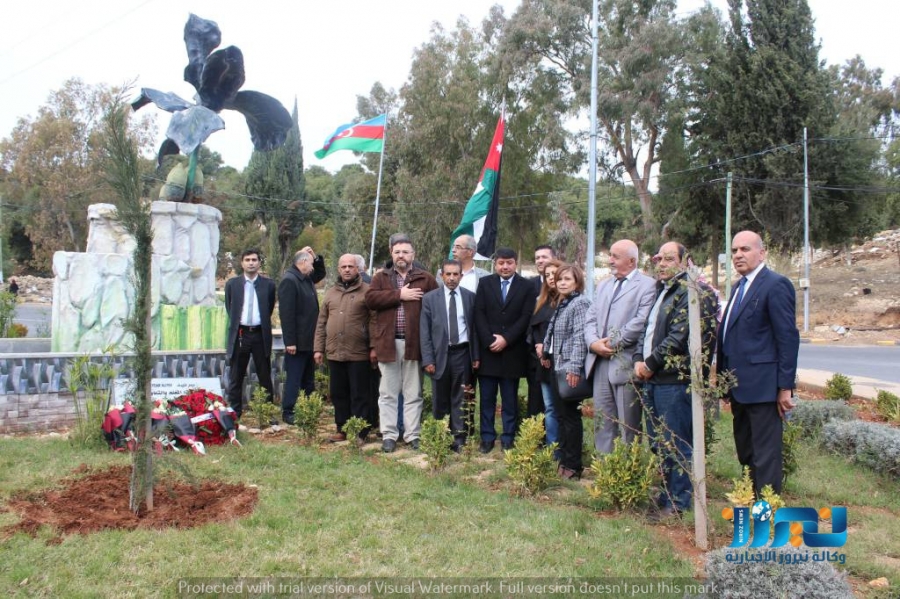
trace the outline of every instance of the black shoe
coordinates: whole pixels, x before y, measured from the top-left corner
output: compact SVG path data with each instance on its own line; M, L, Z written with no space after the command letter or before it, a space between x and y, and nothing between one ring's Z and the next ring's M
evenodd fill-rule
M393 453L396 449L396 441L391 439L383 439L382 450L385 453Z
M672 506L665 506L667 507L652 509L647 516L648 521L658 523L673 518L680 518L684 512Z
M419 451L420 445L420 441L418 438L413 440L409 443L410 448L414 451Z
M503 451L507 451L513 449L513 443L511 442L501 442L501 447Z
M485 454L489 453L493 450L494 446L494 441L481 441L479 450L481 454Z
M285 425L289 425L292 426L296 423L295 422L293 415L282 415L282 420Z
M465 444L465 442L458 440L456 440L452 443L451 447L451 451L452 451L457 454L461 454L462 448Z

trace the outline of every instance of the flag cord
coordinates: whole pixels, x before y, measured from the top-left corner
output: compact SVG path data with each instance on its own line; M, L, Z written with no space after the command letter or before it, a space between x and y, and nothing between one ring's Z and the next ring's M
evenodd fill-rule
M388 113L386 110L382 145L380 158L376 192L373 223L369 259L369 266L368 270L370 277L374 271L374 260L375 256L374 251L377 228L377 224L380 200L380 193L382 177L384 157L388 125Z

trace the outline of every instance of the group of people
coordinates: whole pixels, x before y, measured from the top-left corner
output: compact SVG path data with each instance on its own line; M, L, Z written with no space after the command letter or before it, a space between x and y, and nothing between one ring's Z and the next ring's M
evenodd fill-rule
M657 500L659 517L691 509L692 422L688 260L686 248L674 240L663 244L652 258L653 276L640 272L638 246L628 239L615 242L609 250L610 277L599 284L592 298L586 297L584 273L579 266L558 261L552 246L541 245L534 252L539 275L531 280L518 274L518 255L510 247L495 250L492 274L475 265L476 241L468 234L458 237L435 277L416 260L414 245L407 235L397 234L390 238L390 260L368 282L358 256L347 253L339 258L337 282L325 292L320 308L314 285L325 277L324 261L308 247L299 251L278 285L259 274L259 253L249 249L242 257L243 274L226 284L226 305L230 320L228 348L231 371L227 398L240 416L242 384L249 358L253 356L262 387L273 397L268 357L271 352L271 318L277 294L285 345L286 380L281 417L290 425L299 391L313 392L313 364L328 363L337 430L331 441L347 439L341 428L351 416L359 416L380 430L383 452L394 452L401 440L417 451L421 426L423 372L431 378L434 418L448 417L456 452L478 428L480 452L491 453L499 436L501 449L513 448L518 420L518 390L521 379L528 380L528 416L543 412L547 444L557 444L558 473L564 479L578 479L582 474L583 433L580 396L567 392L588 385L596 416L593 446L597 453L612 453L616 441L634 443L646 432L663 465L663 488ZM727 395L734 418L734 435L740 464L749 467L757 494L766 484L781 492L782 418L791 409L799 341L795 318L795 291L790 281L765 267L766 250L758 233L746 230L734 236L731 259L741 277L720 318L716 292L704 283L697 284L704 377L708 377L712 363L734 383ZM470 402L478 385L480 410L476 416ZM500 396L500 435L494 421Z

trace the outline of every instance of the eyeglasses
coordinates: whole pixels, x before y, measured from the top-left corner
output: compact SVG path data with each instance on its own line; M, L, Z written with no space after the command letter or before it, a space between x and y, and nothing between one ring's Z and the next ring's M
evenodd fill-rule
M459 245L456 245L452 246L453 251L454 250L464 250L471 251L468 247Z

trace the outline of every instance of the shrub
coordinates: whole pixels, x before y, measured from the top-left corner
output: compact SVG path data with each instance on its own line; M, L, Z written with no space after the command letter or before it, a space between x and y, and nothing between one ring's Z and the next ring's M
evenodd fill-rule
M552 456L557 444L544 445L545 430L544 425L544 413L522 420L513 449L504 452L504 460L510 477L513 481L518 492L529 495L533 495L549 487L558 481L556 474L557 465Z
M846 576L827 561L801 561L793 563L779 563L771 561L756 561L740 563L726 561L729 554L739 555L745 550L726 547L709 552L706 556L706 586L717 589L717 597L772 597L804 599L814 597L818 599L841 599L854 596ZM806 554L806 550L799 550L792 547L769 549L779 555L789 553Z
M363 441L360 437L360 435L371 426L365 419L357 416L353 416L347 420L341 430L341 432L345 433L352 447L353 447L359 451Z
M786 482L788 478L799 470L799 461L797 455L797 447L799 440L803 433L802 429L790 421L786 421L783 426L782 466L783 470L783 476L782 483Z
M877 413L887 420L895 422L900 422L900 397L893 393L883 390L879 390L875 401Z
M7 337L12 338L25 338L28 334L28 330L27 326L20 323L12 323L9 327L7 333Z
M262 429L270 425L271 422L277 418L280 412L280 407L269 401L267 391L260 386L256 386L252 394L250 402L248 404L248 409L252 418L257 421L258 428Z
M449 460L453 438L449 425L449 417L436 419L429 415L423 420L420 431L420 448L424 453L432 470L437 471L444 467Z
M751 507L754 501L755 495L749 467L744 466L741 479L732 479L733 489L731 493L726 493L726 497L733 506L738 507Z
M840 373L834 373L832 377L826 381L824 392L826 399L833 400L849 400L852 396L852 382L850 378Z
M13 323L13 319L16 311L16 296L11 293L4 291L0 291L0 337L9 337L9 329Z
M315 369L314 378L314 392L318 393L323 398L328 397L330 385L330 375L326 367L320 367Z
M799 400L796 406L790 413L789 421L803 431L804 435L817 436L825 423L834 420L851 420L855 418L855 411L843 401L835 400Z
M100 361L92 361L89 354L74 357L70 362L67 375L68 387L75 403L76 423L69 437L76 443L88 446L102 444L101 426L106 412L108 400L107 381L116 373L107 357ZM110 350L107 354L110 358L113 354Z
M896 477L900 476L900 430L887 425L856 420L850 421L831 421L822 428L821 443L828 451L849 457L859 464L870 468L875 471Z
M324 400L322 395L316 391L308 395L304 391L300 391L295 408L295 423L299 430L303 439L306 443L311 444L316 437L318 430L318 425L324 406Z
M660 463L656 455L644 444L639 441L624 445L618 437L614 443L613 453L595 457L591 467L596 479L588 491L592 498L597 499L605 506L612 506L620 510L638 506L648 501L651 489L657 481Z

